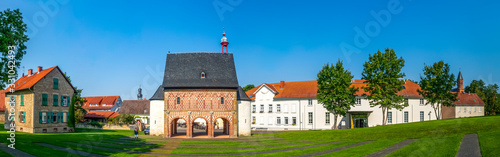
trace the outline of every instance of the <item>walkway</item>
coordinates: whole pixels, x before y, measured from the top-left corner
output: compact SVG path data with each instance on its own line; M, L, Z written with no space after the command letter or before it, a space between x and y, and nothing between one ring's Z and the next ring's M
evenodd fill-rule
M0 149L5 152L13 156L18 157L16 156L29 157L34 157L33 155L26 153L17 149L13 149L8 147L6 144L2 143L0 143Z
M405 140L393 145L379 151L371 154L369 155L366 156L368 157L383 157L388 155L393 152L402 148L407 145L412 143L416 141L418 139L409 139Z
M457 152L457 157L481 157L480 147L479 145L478 138L477 134L467 134L466 136L465 134L460 145L460 147L458 153Z

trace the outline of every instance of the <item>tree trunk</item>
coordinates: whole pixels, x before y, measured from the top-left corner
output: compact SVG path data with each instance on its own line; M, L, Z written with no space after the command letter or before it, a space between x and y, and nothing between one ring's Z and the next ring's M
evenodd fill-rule
M432 105L435 112L436 119L439 120L438 114L439 108L439 104L435 105L434 104Z
M382 107L383 117L383 125L386 125L386 107Z
M336 114L334 114L334 126L332 128L335 130L339 129L337 127L337 119L338 115Z

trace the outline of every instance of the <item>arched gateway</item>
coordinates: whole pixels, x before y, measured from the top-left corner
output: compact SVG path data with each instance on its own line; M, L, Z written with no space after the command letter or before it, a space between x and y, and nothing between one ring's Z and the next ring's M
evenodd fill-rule
M152 135L163 134L164 138L180 137L192 138L195 131L203 136L210 138L218 136L233 138L240 136L246 136L250 135L250 100L238 84L233 57L232 53L168 53L163 83L151 99L151 112L153 120L152 129ZM154 118L161 116L154 110L163 108L163 114L162 119ZM155 105L162 101L164 106L160 107ZM159 125L155 123L163 121L164 125ZM195 119L201 119L203 122L196 122ZM163 127L162 131L157 127Z

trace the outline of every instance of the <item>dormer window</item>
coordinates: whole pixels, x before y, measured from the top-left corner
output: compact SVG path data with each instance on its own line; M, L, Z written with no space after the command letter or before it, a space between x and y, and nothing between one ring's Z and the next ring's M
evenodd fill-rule
M201 72L201 77L202 79L206 78L206 74L203 72Z

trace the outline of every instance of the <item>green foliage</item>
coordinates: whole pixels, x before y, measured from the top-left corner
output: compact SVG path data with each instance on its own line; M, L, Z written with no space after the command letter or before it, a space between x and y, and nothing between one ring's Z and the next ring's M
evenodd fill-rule
M5 89L6 85L9 81L9 70L13 69L16 75L17 73L17 69L20 65L23 57L26 53L26 48L25 44L29 39L27 35L24 34L27 32L27 25L23 21L22 13L18 9L14 10L8 9L0 13L0 51L2 54L0 62L0 74L2 78L0 85L0 89ZM14 50L15 54L8 54L9 46L14 46ZM9 66L8 61L11 60L15 61L15 67Z
M71 127L75 127L75 124L78 122L84 121L84 116L87 112L86 110L82 108L83 104L87 101L81 97L81 92L82 94L83 89L78 89L77 87L73 87L76 89L76 93L74 93L71 99L70 109L69 110L69 114L70 116L68 121L67 126ZM64 74L70 83L71 83L70 75L69 77L66 72Z
M244 91L246 92L256 87L252 84L249 84L242 88L243 90Z
M319 72L317 75L317 82L318 86L317 95L317 99L319 103L322 103L325 108L334 115L334 124L333 129L337 129L337 117L340 115L345 116L348 110L350 110L351 106L354 106L355 100L355 92L359 89L351 87L351 81L354 76L349 71L344 69L342 61L339 60L336 64L336 66L326 64Z
M402 90L402 86L405 84L404 80L400 79L407 75L401 72L401 70L404 66L405 61L402 57L398 58L395 53L393 49L386 48L384 53L378 52L372 55L369 55L369 61L364 63L364 69L362 73L362 79L366 79L367 86L363 89L369 93L367 97L372 107L376 106L380 106L382 108L383 120L383 125L385 125L387 120L386 115L387 110L392 109L396 109L400 110L409 105L403 102L405 97L396 94Z
M456 93L452 93L450 92L456 83L454 75L450 73L450 66L442 61L440 61L435 63L431 66L425 66L423 71L425 76L420 78L421 80L419 84L422 89L416 91L423 96L427 101L426 105L430 105L434 108L434 112L436 117L436 119L440 119L441 115L441 110L442 106L454 106L454 102L456 101L457 95Z
M478 80L473 80L470 85L465 87L465 92L476 93L481 99L485 104L485 114L488 115L496 115L496 113L500 112L500 101L498 98L499 94L497 92L499 88L500 87L496 84L491 85L493 84L486 85L486 83L485 82L481 80L477 81Z
M108 121L108 123L113 124L120 125L129 124L133 124L135 117L134 115L128 114L119 114L118 116L114 118L110 118Z
M90 125L95 127L102 128L105 124L101 122L93 121L89 123Z

